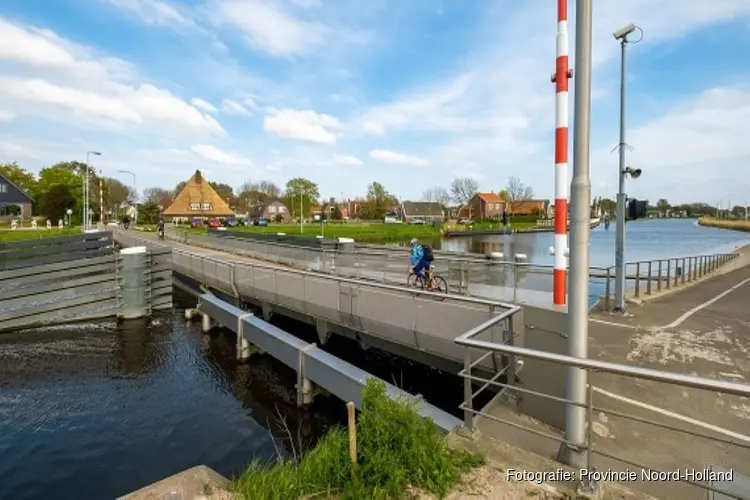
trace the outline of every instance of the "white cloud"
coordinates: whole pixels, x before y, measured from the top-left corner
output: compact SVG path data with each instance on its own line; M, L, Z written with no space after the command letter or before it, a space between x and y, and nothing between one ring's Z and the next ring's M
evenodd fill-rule
M0 162L13 162L18 160L18 158L26 158L33 159L37 158L37 154L32 150L20 144L14 142L0 141Z
M250 115L249 111L240 103L234 100L228 99L224 99L222 103L222 111L229 114L240 115Z
M324 25L300 20L286 14L277 8L278 4L260 0L217 0L216 8L226 21L235 25L243 31L245 42L252 48L262 50L274 56L286 56L304 53L321 44L327 31Z
M338 129L341 125L338 119L330 115L317 113L311 110L278 109L269 107L263 125L265 131L283 138L323 144L335 144L339 136L331 129Z
M427 161L421 158L392 151L379 149L370 151L369 156L375 160L383 163L397 165L403 165L422 166L427 165Z
M360 166L364 163L358 158L353 156L345 155L334 155L333 160L338 164L348 166Z
M193 106L199 109L212 113L217 111L217 108L208 102L202 99L198 98L192 98L190 102Z
M16 115L13 113L8 112L0 110L0 122L9 122L15 119Z
M243 104L247 107L251 109L257 109L257 106L255 102L252 98L248 97L247 98L243 100Z
M202 144L190 146L190 152L207 160L217 163L227 165L252 165L252 163L249 159L239 155L235 155L224 151L214 146Z
M175 7L165 2L154 0L103 0L120 9L127 11L136 16L145 23L151 25L161 25L173 27L176 25L193 26L194 22L190 17L182 13Z
M20 101L41 109L66 112L78 117L124 124L155 125L166 126L176 130L221 134L225 132L216 120L177 97L167 90L158 88L148 83L135 83L136 73L131 64L112 58L96 58L91 50L64 40L50 31L16 26L0 18L0 61L10 61L19 64L38 76L0 76L0 103L4 100L7 108ZM24 46L24 50L10 49Z

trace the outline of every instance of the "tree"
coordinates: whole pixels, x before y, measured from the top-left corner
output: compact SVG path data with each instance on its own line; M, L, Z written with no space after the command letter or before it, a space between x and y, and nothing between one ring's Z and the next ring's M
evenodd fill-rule
M67 186L63 184L55 184L46 190L41 200L40 208L42 213L51 220L55 221L63 218L67 210L75 208L76 199Z
M423 194L423 201L430 202L434 202L439 203L443 207L447 207L451 200L451 196L448 191L448 190L443 187L438 186L431 189L426 190Z
M209 184L219 196L221 198L231 205L234 205L236 200L233 188L229 185L224 183L220 183L209 181Z
M660 214L665 215L670 210L671 206L667 200L665 199L659 199L657 202L656 207Z
M613 199L603 198L599 197L598 204L603 214L609 214L610 216L614 216L616 212L616 203Z
M53 186L60 185L64 186L68 189L68 193L74 198L74 207L66 207L71 208L82 207L83 191L83 179L71 169L57 163L57 165L44 168L40 170L37 183L37 192L41 199ZM99 197L92 197L92 203L94 199Z
M27 171L21 167L15 162L10 163L0 163L0 172L4 177L24 191L31 197L35 197L37 194L37 181L35 175Z
M166 209L171 204L173 199L172 194L169 190L163 188L155 187L150 188L146 188L143 192L144 196L144 203L151 203L155 205L160 205Z
M509 197L508 191L507 189L503 189L497 193L499 194L498 195L501 200L505 202L507 202Z
M284 202L293 214L299 215L298 208L302 203L302 217L310 217L313 203L320 197L318 185L312 181L301 177L297 177L288 181L286 185L286 190L284 198Z
M478 182L472 178L467 177L454 179L451 185L451 195L454 200L461 205L465 205L477 194L479 187Z
M384 218L392 206L398 203L396 197L389 193L381 183L377 182L373 182L368 186L368 190L365 202L360 207L360 218L367 220L378 220Z
M343 214L339 205L335 205L332 213L331 214L331 219L334 220L342 220L343 218Z
M533 190L530 186L525 185L516 177L510 176L506 189L507 193L507 198L506 203L510 213L512 215L524 202L532 199L534 195Z

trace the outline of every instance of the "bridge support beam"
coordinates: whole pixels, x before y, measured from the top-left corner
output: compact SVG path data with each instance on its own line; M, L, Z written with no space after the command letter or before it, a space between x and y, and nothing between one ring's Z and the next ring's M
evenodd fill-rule
M296 386L297 392L297 405L301 407L311 405L314 400L313 384L310 380L306 378L305 367L305 360L307 351L317 346L314 344L307 344L299 350L298 366L297 371L297 382Z
M272 309L271 304L264 302L262 304L261 302L261 307L263 318L266 322L270 321L271 317L273 313Z
M209 315L203 312L202 316L201 325L201 329L203 333L209 333L213 326L213 323Z
M317 332L321 345L325 345L329 339L331 335L328 325L327 321L322 319L316 318L315 320L315 324Z
M237 330L236 328L237 340L236 351L238 360L247 360L253 353L255 351L247 340L244 334L244 319L255 315L252 313L246 313L238 316L237 321Z

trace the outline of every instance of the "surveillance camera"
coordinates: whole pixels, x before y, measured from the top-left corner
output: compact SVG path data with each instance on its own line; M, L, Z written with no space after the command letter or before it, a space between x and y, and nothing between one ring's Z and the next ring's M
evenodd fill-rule
M625 39L625 37L635 31L636 27L632 22L626 26L618 30L613 33L614 38L620 40Z

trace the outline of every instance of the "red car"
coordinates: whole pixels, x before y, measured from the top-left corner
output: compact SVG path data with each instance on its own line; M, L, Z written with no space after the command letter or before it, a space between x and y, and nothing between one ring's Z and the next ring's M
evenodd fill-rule
M221 222L220 221L216 219L213 219L209 221L208 226L211 228L218 228L223 226Z

